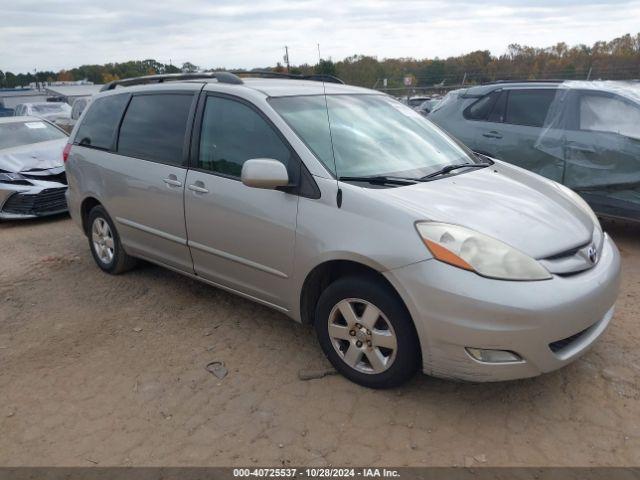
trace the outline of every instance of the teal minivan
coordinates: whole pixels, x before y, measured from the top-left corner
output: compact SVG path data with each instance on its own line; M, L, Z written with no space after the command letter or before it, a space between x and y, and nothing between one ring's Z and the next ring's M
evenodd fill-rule
M640 221L640 82L593 81L543 82L528 81L524 82L501 82L452 91L433 109L428 118L459 139L474 151L509 162L563 184L579 193L599 215Z

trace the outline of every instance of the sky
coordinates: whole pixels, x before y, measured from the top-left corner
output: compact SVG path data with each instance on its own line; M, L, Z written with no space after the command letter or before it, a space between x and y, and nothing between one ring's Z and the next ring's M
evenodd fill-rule
M319 42L322 57L336 61L355 54L373 55L380 59L389 57L440 58L486 49L497 55L504 53L511 42L543 48L562 41L572 45L582 43L590 45L599 40L609 40L627 33L635 34L640 31L640 0L601 1L589 0L503 0L467 1L313 0L211 1L199 0L164 1L134 0L0 0L0 70L18 72L67 69L84 64L99 64L152 58L160 62L178 64L189 61L202 67L248 68L269 66L282 61L285 44L289 47L290 64L317 63Z

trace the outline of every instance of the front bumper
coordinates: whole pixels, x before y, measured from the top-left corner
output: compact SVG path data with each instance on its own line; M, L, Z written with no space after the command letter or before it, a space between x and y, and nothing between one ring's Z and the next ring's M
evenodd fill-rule
M43 185L34 185L28 186L22 185L0 184L0 219L4 220L33 218L63 213L67 211L67 206L65 194L67 189L67 185L51 182L39 182Z
M551 280L532 282L503 281L485 278L474 273L452 267L436 260L428 260L386 272L385 275L402 296L414 320L421 344L424 372L431 375L473 381L497 381L531 377L560 368L586 352L607 327L613 315L613 307L618 293L620 280L620 258L616 246L606 235L600 260L592 269L576 274L564 276L555 275ZM465 347L514 351L522 358L522 362L497 364L477 361L468 354Z

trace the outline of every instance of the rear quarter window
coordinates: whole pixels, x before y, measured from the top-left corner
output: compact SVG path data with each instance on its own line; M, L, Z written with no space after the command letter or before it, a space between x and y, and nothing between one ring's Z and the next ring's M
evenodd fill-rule
M91 104L81 124L75 137L74 144L106 150L112 149L116 131L130 96L129 94L121 94L107 96L94 100Z

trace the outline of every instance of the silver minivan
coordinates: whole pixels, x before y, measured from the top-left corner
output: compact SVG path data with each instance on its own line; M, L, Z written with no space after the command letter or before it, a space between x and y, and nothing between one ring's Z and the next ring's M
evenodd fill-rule
M598 339L610 323L619 286L620 260L617 249L585 202L566 187L509 164L474 153L407 106L380 92L323 81L277 78L243 78L224 72L210 74L161 76L115 82L104 87L81 116L64 151L70 214L86 235L96 264L107 273L122 273L141 258L279 310L296 321L314 324L322 349L337 370L354 382L374 388L390 387L406 381L419 369L430 375L476 381L495 381L534 376L563 366L579 357Z

